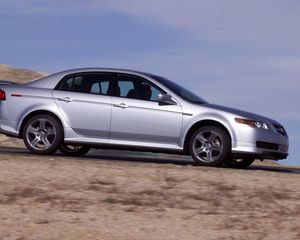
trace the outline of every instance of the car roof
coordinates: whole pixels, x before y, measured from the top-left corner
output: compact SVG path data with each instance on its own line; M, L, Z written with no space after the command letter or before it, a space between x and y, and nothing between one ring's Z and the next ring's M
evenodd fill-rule
M99 71L104 72L113 72L130 73L137 74L148 75L152 75L152 74L140 71L132 70L128 69L116 68L104 68L94 67L90 67L88 68L79 68L71 69L59 72L65 74L65 75L74 73L79 72L91 72L95 71L95 72Z
M56 73L47 76L31 82L27 84L26 85L39 88L46 88L53 89L64 76L77 73L90 72L108 72L119 73L132 74L141 76L145 77L149 77L153 76L153 74L132 70L127 69L111 68L103 68L92 67L88 68L78 68L66 70Z

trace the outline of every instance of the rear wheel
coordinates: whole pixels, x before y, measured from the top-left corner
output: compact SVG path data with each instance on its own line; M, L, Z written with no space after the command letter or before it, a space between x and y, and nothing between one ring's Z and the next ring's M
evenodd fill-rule
M205 126L197 130L193 135L190 141L189 149L192 157L196 164L206 166L212 166L214 167L222 165L224 161L230 153L231 144L230 142L230 138L226 132L220 128L215 126Z
M64 155L71 156L80 156L84 155L89 152L91 148L89 146L71 145L64 144L59 147L59 151L63 153Z
M256 160L252 158L240 159L229 158L225 160L224 165L231 168L237 168L244 169L249 167L249 166Z
M44 114L40 114L35 116L28 120L24 127L23 134L23 140L26 146L32 153L39 154L51 154L57 151L59 146L63 140L63 129L60 122L55 118L49 115Z

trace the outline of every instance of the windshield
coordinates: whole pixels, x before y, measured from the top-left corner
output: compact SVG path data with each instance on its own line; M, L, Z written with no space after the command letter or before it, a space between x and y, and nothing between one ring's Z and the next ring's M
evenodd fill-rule
M208 103L200 97L186 89L175 83L165 78L159 76L153 75L150 76L168 88L182 98L190 102L194 103L198 103L203 104Z

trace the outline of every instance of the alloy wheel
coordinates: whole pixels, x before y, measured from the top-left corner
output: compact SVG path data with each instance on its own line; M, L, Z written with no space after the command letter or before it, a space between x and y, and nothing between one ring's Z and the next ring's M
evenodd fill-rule
M222 153L223 149L223 143L222 136L216 131L208 129L203 129L205 130L200 131L194 138L192 145L192 149L195 157L200 161L202 162L211 163L215 161Z
M33 149L38 150L46 150L52 147L52 146L56 139L57 133L55 125L49 120L45 118L38 118L40 119L36 119L30 123L26 130L26 138L28 143Z

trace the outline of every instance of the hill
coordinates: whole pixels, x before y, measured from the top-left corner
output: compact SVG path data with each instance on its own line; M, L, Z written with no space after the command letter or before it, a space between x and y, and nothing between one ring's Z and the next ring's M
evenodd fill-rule
M8 65L0 64L0 80L9 80L14 82L23 83L28 82L32 80L40 78L47 75L47 74L39 72L34 71L29 69L13 67Z

